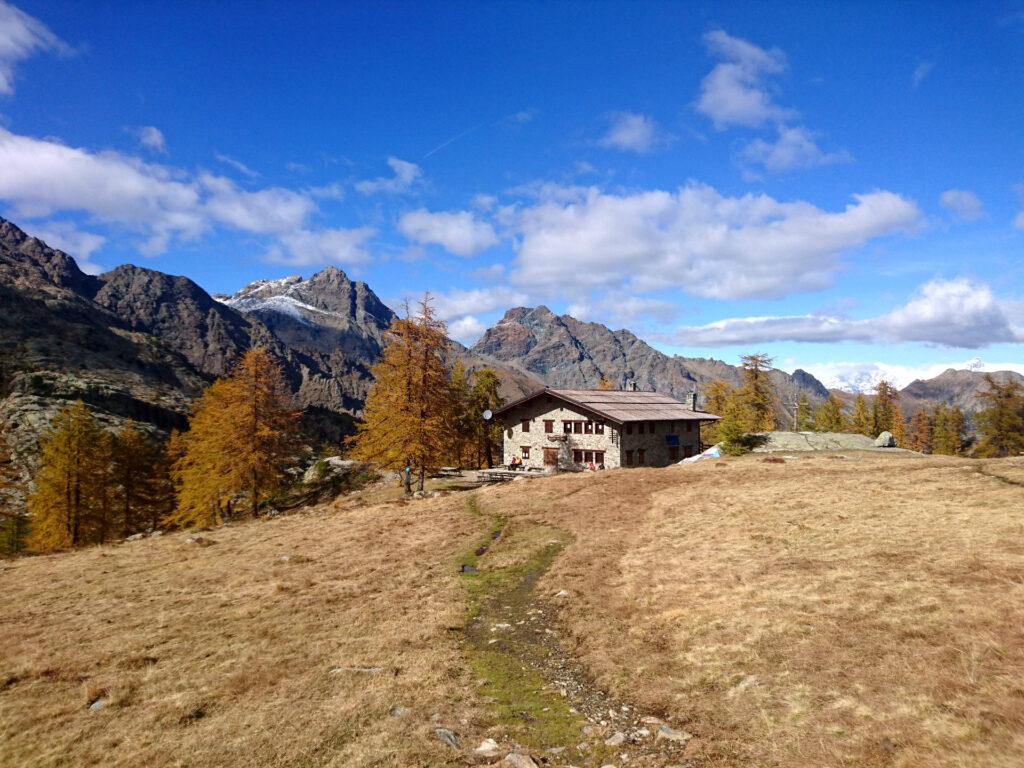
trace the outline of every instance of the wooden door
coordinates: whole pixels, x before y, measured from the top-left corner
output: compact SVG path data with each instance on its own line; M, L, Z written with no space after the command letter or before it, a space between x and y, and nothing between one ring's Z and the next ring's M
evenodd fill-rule
M543 450L543 462L545 466L555 467L558 463L558 448L551 448L545 447Z
M679 446L669 446L669 458L671 462L679 462Z

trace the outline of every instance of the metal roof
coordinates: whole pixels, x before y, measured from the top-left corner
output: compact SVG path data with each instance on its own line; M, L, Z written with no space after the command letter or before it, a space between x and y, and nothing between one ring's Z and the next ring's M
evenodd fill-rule
M719 420L719 416L706 412L693 410L670 396L654 392L606 390L566 390L545 388L509 404L498 410L495 415L502 415L517 406L542 395L552 396L585 409L616 423L667 420L687 420L708 421Z

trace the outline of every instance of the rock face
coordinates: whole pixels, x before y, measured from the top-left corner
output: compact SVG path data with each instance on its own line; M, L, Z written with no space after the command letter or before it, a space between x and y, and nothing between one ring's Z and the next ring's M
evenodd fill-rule
M627 330L613 331L600 324L580 321L568 315L557 316L546 307L512 309L472 347L471 351L512 365L541 378L548 386L566 388L594 388L604 376L620 389L635 383L639 389L662 392L681 398L695 390L699 393L710 380L721 379L736 385L740 383L742 376L740 368L712 359L672 357L659 352ZM819 381L805 371L799 370L792 375L774 369L769 375L780 396L779 418L786 424L792 416L793 404L803 391L813 403L828 397L828 391Z
M900 402L904 415L908 417L921 410L931 410L939 404L960 408L968 414L976 412L985 406L978 394L987 390L984 373L980 371L948 369L941 374L929 380L916 380L900 391ZM1002 384L1014 380L1024 385L1024 376L1012 371L999 371L991 375Z

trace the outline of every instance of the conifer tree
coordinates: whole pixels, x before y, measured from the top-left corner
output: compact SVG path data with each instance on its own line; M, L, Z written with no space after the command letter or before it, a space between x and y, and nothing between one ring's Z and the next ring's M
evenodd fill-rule
M747 452L749 447L744 440L751 430L747 427L752 422L748 404L739 391L734 391L728 398L722 413L722 418L718 421L717 440L722 449L725 453L735 455Z
M1015 379L1000 383L992 374L986 374L985 379L988 389L978 394L986 406L975 416L979 438L977 446L977 455L984 457L1016 456L1024 452L1024 388Z
M168 512L172 502L168 497L167 469L163 450L146 436L133 422L129 422L114 435L111 450L111 479L114 511L120 528L120 536L126 537L144 529L155 527L156 522Z
M723 380L717 379L708 383L705 392L705 411L719 416L723 416L730 399L733 395L734 389L729 383ZM719 422L703 422L700 426L701 441L703 445L713 445L719 443Z
M849 427L848 421L844 412L842 403L835 394L830 393L827 400L816 409L814 417L814 430L820 432L845 432Z
M472 390L470 396L471 423L474 428L476 455L476 464L478 468L484 460L488 469L494 466L494 457L500 453L502 442L502 425L494 419L485 420L482 415L487 411L495 412L504 405L504 400L499 394L500 380L494 369L482 368L474 373Z
M746 432L764 432L774 430L776 425L775 410L777 396L768 375L773 359L765 354L758 353L741 356L741 366L743 370L743 384L737 393L747 417Z
M962 411L957 408L951 408L939 403L935 408L932 419L932 453L943 455L959 455L962 449L963 441L964 419Z
M178 526L207 526L217 523L232 512L232 501L236 496L245 495L252 516L258 516L261 502L270 494L280 489L288 470L297 461L300 413L296 409L280 368L264 349L251 349L245 353L229 377L216 382L205 391L194 409L188 433L174 436L171 450L177 455L172 472L179 492L176 510L165 518L166 524Z
M473 448L474 428L468 377L464 366L461 361L456 361L452 367L449 377L449 390L448 413L450 422L447 428L450 438L450 462L457 467L463 466L467 448Z
M853 432L865 435L865 436L874 437L873 431L874 421L872 414L868 408L866 399L863 394L858 394L855 400L851 425Z
M808 431L813 429L814 419L812 412L811 405L806 393L801 392L797 405L795 416L796 427L797 431Z
M892 423L890 431L893 436L897 446L902 448L906 447L907 435L906 426L906 422L901 409L898 403L894 403L892 413Z
M883 379L877 382L872 410L873 432L875 436L884 431L893 432L894 411L897 406L899 394L897 390L887 381Z
M99 510L100 489L96 480L103 472L102 432L91 412L80 400L59 412L40 442L40 463L35 479L35 489L28 498L28 508L31 518L30 548L37 551L51 551L75 546L88 542Z
M928 413L922 410L915 413L910 422L909 432L907 436L907 447L911 450L917 451L921 453L931 453L932 429L931 420Z
M426 474L439 466L448 450L450 415L448 372L444 360L447 344L444 324L436 318L429 294L420 301L418 315L395 320L388 332L388 341L381 359L373 368L375 383L366 400L364 420L352 442L352 458L375 463L385 468L399 470L408 465L417 473L419 490L423 490Z

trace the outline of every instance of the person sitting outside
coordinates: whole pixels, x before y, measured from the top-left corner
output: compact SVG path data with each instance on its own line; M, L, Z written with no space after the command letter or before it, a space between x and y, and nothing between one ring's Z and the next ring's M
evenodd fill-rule
M516 471L522 467L522 460L517 456L513 456L507 468L511 471Z

